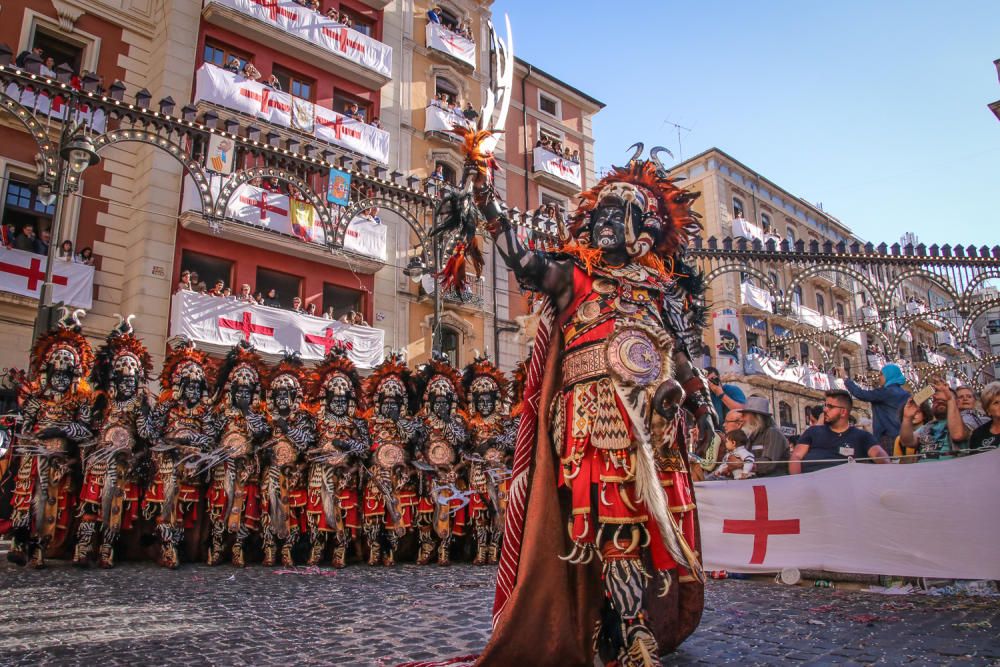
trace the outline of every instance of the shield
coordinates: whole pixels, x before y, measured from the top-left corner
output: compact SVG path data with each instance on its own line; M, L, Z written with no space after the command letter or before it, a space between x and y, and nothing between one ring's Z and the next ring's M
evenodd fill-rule
M615 379L625 386L646 386L655 385L665 380L669 372L669 364L667 355L651 334L642 328L634 326L627 326L614 331L610 337L605 349L608 367Z
M403 465L407 459L403 448L396 444L392 443L387 443L379 446L375 452L375 461L382 467L391 469L399 465Z
M429 448L427 457L429 462L436 466L445 466L453 464L455 459L455 453L453 447L446 442L434 442Z

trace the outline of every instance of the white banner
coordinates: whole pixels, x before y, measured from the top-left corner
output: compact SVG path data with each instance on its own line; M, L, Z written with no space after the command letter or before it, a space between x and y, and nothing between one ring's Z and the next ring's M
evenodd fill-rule
M331 110L273 89L259 82L251 81L242 76L206 63L197 72L194 101L207 101L252 116L281 127L297 129L322 141L349 149L383 163L388 163L389 149L389 133L359 120L349 118Z
M65 121L68 115L68 106L62 97L56 97L53 101L45 91L38 93L30 87L21 88L17 83L11 82L4 92L11 98L37 113L45 115ZM84 104L79 107L74 115L74 122L88 125L95 132L102 133L106 131L106 115L104 111L99 109L95 110Z
M535 147L533 151L534 159L534 171L542 171L553 175L561 179L580 187L582 182L580 164L564 158L553 152L541 147Z
M771 303L772 299L768 291L762 288L759 288L747 282L743 282L740 287L742 300L744 304L769 312L772 311Z
M781 360L759 353L748 353L744 360L744 372L749 375L764 375L776 380L790 382L814 389L825 391L835 388L841 389L845 388L843 380L818 370L801 365L791 366Z
M386 262L387 232L386 225L367 216L359 216L350 222L345 232L344 243L344 249L381 260Z
M425 131L430 131L449 132L461 126L472 130L474 126L472 122L459 113L455 113L447 109L434 105L430 105L426 109Z
M816 569L837 572L939 578L1000 579L1000 532L990 528L990 511L1000 503L1000 450L952 460L908 465L880 465L850 463L802 475L697 484L697 499L705 568L741 572L774 572L783 568Z
M426 29L426 44L428 48L432 48L446 53L461 61L466 63L475 68L476 64L476 46L474 42L450 30L443 25L438 23L428 22Z
M46 256L0 246L0 291L31 297L38 298L44 281L47 264ZM95 267L57 259L53 271L53 300L79 308L90 309L93 304L93 288Z
M335 54L387 77L391 76L392 48L387 45L332 20L292 0L207 0L206 4L212 3L233 9L264 23L274 26L307 42L318 45Z
M359 369L372 369L383 360L384 331L369 327L357 326L271 307L241 302L233 298L214 297L181 290L173 295L171 315L171 336L183 335L197 342L217 346L220 350L230 348L241 340L249 341L261 352L280 355L286 351L298 352L305 360L321 360L333 348L342 348Z

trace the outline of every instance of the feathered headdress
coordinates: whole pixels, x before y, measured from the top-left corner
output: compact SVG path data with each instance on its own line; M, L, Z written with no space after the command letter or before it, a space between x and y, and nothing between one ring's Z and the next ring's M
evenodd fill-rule
M152 372L152 358L142 341L136 337L131 323L135 316L130 314L126 319L119 315L119 323L108 335L96 354L96 360L91 375L91 383L99 390L107 392L112 390L112 382L116 373L137 375L140 388L146 381Z
M67 308L62 308L57 327L40 336L32 347L30 358L30 372L33 383L31 388L25 387L27 391L34 391L46 384L46 376L49 371L69 371L74 379L74 389L90 389L85 380L90 373L95 361L95 356L90 344L82 334L82 326L78 318L85 313L82 309L70 313Z
M321 402L330 394L339 395L346 394L354 404L357 411L363 411L365 403L361 380L354 363L349 359L343 350L332 349L323 362L314 371L309 394L312 401Z
M206 352L196 349L194 342L187 339L181 339L166 356L160 375L160 382L163 393L160 400L167 399L180 395L180 385L185 380L200 381L203 385L203 396L207 396L210 388L214 382L216 364L210 358Z
M364 384L364 394L369 404L376 406L389 397L397 397L401 399L404 410L410 408L412 379L411 371L406 365L401 354L397 353L390 353L373 371Z
M266 379L266 389L270 406L275 391L280 388L292 388L296 393L295 403L301 402L304 394L304 387L309 379L300 356L296 353L287 353Z
M493 393L497 395L498 404L503 402L507 394L509 382L504 373L484 355L476 357L474 361L465 367L462 378L462 385L469 399L469 413L475 413L474 397L478 394L487 393Z
M512 373L513 380L510 386L510 392L509 399L511 406L511 413L513 417L519 415L522 409L522 404L527 376L527 363L523 360L517 363Z
M267 375L267 370L263 361L252 345L245 341L241 341L228 352L219 369L215 389L217 397L223 397L229 393L233 384L254 386L254 403L263 397L263 378Z
M461 407L465 405L465 394L462 383L462 377L456 369L451 366L447 357L435 351L431 360L420 366L413 377L414 385L414 394L420 397L421 405L427 405L433 396L451 394Z

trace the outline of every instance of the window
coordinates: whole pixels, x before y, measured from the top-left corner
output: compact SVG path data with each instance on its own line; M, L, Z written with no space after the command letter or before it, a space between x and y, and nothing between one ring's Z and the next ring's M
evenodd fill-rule
M845 378L850 378L852 369L851 368L851 360L848 356L844 356L842 360L844 372L845 374Z
M837 319L841 322L846 322L845 311L844 305L838 301L835 305L835 310Z
M825 316L826 314L825 300L822 294L816 293L815 297L816 301L817 310L821 315Z
M55 68L62 64L67 64L77 73L81 72L84 48L67 40L57 33L38 26L36 28L31 48L41 48L43 61L50 56L54 61Z
M181 264L181 271L190 271L197 274L199 283L204 283L210 290L218 280L222 280L226 286L232 287L232 276L234 263L232 261L184 249L182 253Z
M796 242L796 237L794 229L790 225L787 229L787 233L786 237L788 242L793 250Z
M802 305L803 297L803 292L801 286L797 286L794 290L792 296L794 305L798 307Z
M755 352L761 348L760 341L760 335L756 332L748 329L746 332L746 336L747 352Z
M277 79L283 91L299 98L312 101L312 94L315 87L315 82L291 71L277 65L272 66L272 73Z
M772 284L774 289L780 293L781 289L781 283L778 274L775 272L771 271L767 273Z
M442 161L435 161L435 169L440 166L444 176L444 181L452 185L457 185L456 176L456 170L447 163Z
M282 308L291 309L293 297L301 296L301 277L265 268L258 267L256 273L256 280L254 292L260 291L264 296L265 302L269 300L268 292L272 289L276 289L276 296L274 300L278 302Z
M744 217L744 204L742 200L737 197L733 197L732 201L733 211L734 217Z
M334 310L334 320L353 311L363 311L363 293L360 291L324 283L322 305L322 314L326 312L332 306Z
M460 97L459 89L452 81L445 77L441 76L435 76L435 91L436 95L444 94L451 100L457 101Z
M541 125L539 125L539 139L548 139L550 143L554 145L558 143L561 145L563 139L563 135L556 131Z
M351 104L357 104L363 119L371 118L371 104L367 101L335 88L332 107L334 111L346 115L350 108Z
M810 356L809 345L805 342L799 342L799 350L800 362L804 365L808 363Z
M764 233L769 233L771 229L771 220L769 215L765 213L761 213L761 222L763 229Z
M443 25L451 30L455 30L459 24L459 19L457 15L451 11L445 8L439 6L438 14Z
M554 205L562 210L564 215L565 215L568 210L566 200L549 194L545 192L540 192L540 202L542 206L550 205Z
M15 236L21 232L25 226L32 226L36 236L43 230L50 229L55 207L55 202L47 204L38 199L37 186L17 180L12 175L7 187L3 211L3 224L13 227Z
M795 427L793 420L791 406L784 401L780 401L778 406L779 416L779 422L781 426Z
M342 5L339 9L341 16L348 16L352 24L352 29L368 36L373 36L374 30L374 22L365 16L349 9Z
M539 108L542 112L557 118L561 118L561 101L556 98L539 91Z
M447 326L442 326L440 331L441 343L441 352L447 356L452 367L459 368L459 344L460 338L457 331Z
M247 53L222 44L217 42L206 40L203 55L203 61L223 68L234 56L238 60L241 68L252 59Z

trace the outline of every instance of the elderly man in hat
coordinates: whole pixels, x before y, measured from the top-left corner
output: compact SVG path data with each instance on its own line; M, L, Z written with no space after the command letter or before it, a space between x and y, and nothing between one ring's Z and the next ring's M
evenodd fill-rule
M786 464L776 464L775 461L789 461L790 447L788 439L775 425L769 402L766 398L751 396L740 410L743 421L742 429L748 438L748 448L756 458L756 465L754 471L757 476L775 476L787 474Z

